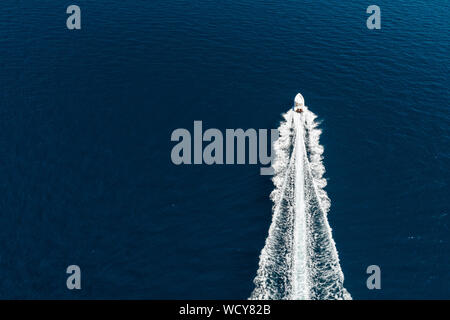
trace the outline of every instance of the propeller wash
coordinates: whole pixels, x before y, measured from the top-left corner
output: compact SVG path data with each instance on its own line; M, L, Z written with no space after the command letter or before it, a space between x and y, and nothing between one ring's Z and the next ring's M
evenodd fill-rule
M260 255L259 268L254 280L255 288L249 299L313 299L351 299L351 296L343 286L344 279L331 229L327 217L330 206L330 200L324 190L327 182L323 177L325 170L322 160L323 147L319 143L321 131L317 128L316 115L304 105L303 97L299 94L296 98L296 107L283 115L284 119L279 128L280 137L274 144L275 157L273 165L275 172L273 179L275 187L271 195L273 202L273 216L267 239Z

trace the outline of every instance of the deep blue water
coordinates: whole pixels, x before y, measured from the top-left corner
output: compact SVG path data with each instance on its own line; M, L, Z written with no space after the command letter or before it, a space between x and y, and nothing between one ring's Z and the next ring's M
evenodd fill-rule
M0 298L247 298L251 293L260 255L271 220L271 177L259 175L258 165L210 166L175 166L170 159L172 130L180 128L192 129L194 120L202 120L205 128L275 128L297 92L302 92L310 109L321 117L328 193L332 202L329 218L345 278L345 286L355 299L450 298L449 162L450 152L449 84L450 10L448 0L366 1L195 0L107 1L32 1L2 0L0 14ZM72 3L82 7L82 30L69 32L66 27L66 7ZM82 269L82 291L66 290L66 266L77 263ZM366 286L366 267L373 264L381 266L382 290L369 291ZM366 7L377 3L382 12L382 30L366 29Z

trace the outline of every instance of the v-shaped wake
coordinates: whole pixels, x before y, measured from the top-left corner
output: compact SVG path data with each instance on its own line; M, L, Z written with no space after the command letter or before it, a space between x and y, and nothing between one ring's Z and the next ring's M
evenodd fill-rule
M275 171L273 182L275 187L271 195L273 202L273 217L265 245L261 252L259 266L254 282L255 288L249 299L352 299L343 285L344 277L339 262L338 255L327 218L330 205L330 201L324 189L326 181L323 177L325 170L322 161L323 148L319 142L321 131L317 128L316 115L302 106L302 113L297 113L291 110L284 114L284 119L279 128L280 138L274 143L275 158L273 166Z

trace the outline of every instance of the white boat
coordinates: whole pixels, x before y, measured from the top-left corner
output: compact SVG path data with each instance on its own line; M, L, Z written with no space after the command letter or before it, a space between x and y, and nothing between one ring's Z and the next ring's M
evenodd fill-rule
M296 112L300 113L304 111L303 110L305 106L305 104L303 96L299 93L298 93L295 98L294 101L294 106L293 110Z

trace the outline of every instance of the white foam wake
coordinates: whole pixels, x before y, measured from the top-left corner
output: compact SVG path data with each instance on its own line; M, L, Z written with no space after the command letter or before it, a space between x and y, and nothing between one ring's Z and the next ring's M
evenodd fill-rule
M324 175L325 170L322 160L323 148L319 142L321 132L316 121L316 115L305 107L302 115L291 110L283 115L284 119L279 128L280 137L274 144L275 157L273 166L275 171L273 182L275 187L271 195L274 204L272 221L265 245L261 252L259 266L254 282L255 288L249 299L351 299L350 295L343 286L344 277L340 267L338 255L327 218L330 205L330 201L325 190L326 182Z

